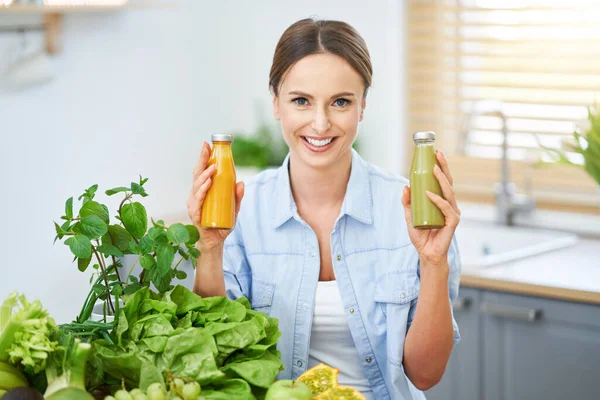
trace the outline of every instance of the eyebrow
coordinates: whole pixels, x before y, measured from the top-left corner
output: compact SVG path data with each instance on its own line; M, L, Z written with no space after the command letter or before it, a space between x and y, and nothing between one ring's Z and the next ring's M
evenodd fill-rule
M331 96L331 99L341 97L355 97L354 93L350 92L341 92ZM309 99L313 99L313 96L307 93L305 93L301 91L292 91L287 94L292 95L297 95L308 98Z

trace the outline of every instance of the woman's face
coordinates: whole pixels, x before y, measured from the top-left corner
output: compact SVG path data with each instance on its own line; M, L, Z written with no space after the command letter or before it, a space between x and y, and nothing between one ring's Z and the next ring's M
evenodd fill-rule
M275 118L281 121L283 136L290 149L291 156L307 166L320 169L329 167L348 155L357 134L358 124L362 119L362 115L366 104L363 95L365 88L361 77L343 58L327 53L308 56L298 61L283 77L278 96L273 96L274 114Z

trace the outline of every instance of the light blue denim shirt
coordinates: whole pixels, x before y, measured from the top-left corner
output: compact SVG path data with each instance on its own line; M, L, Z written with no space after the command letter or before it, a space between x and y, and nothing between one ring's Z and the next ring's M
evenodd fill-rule
M353 150L351 172L343 204L330 236L332 261L351 333L375 398L379 400L424 399L424 394L413 386L403 370L403 350L406 335L414 316L420 289L419 255L409 239L401 201L402 191L408 180L385 172L367 163ZM264 171L247 183L236 226L225 242L224 267L227 295L233 299L245 294L254 308L278 319L282 336L278 343L285 369L277 379L295 379L306 370L315 296L320 268L319 248L316 235L311 228L299 215L291 191L288 170L289 156L279 169ZM458 295L461 264L455 239L449 251L449 296L452 304ZM458 328L453 318L455 344L460 338Z

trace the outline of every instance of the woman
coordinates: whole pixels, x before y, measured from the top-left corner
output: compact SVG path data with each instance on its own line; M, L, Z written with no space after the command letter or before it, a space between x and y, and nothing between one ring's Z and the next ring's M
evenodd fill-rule
M352 148L365 107L372 74L369 52L362 38L352 27L342 22L305 19L295 23L284 32L276 48L270 75L274 117L281 122L283 136L291 151L280 169L261 173L246 185L237 183L237 221L233 231L200 229L200 210L215 169L206 167L211 148L204 142L188 204L190 218L200 231L198 263L194 291L203 296L227 295L231 298L246 296L254 308L279 319L279 327L283 334L278 343L285 369L279 379L294 379L320 361L340 369L339 382L359 389L369 399L423 399L423 392L440 381L454 344L460 339L450 305L457 297L460 271L458 252L453 236L460 214L452 188L452 179L446 161L440 151L437 156L441 167L434 172L443 189L443 198L431 193L428 197L445 213L446 227L435 231L415 230L411 226L410 191L406 179L394 176L366 163Z

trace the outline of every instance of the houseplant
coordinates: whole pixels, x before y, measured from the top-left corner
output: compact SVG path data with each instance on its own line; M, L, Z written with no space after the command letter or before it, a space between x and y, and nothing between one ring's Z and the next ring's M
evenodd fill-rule
M550 163L568 165L585 170L595 181L600 188L600 109L597 107L589 107L587 120L578 123L569 141L564 144L564 150L551 148L540 145L551 159ZM568 157L568 153L573 153L580 154L583 158L583 164L579 164L574 162Z
M91 289L75 322L83 322L88 320L97 301L101 301L105 321L107 315L116 316L124 297L152 284L160 294L172 288L171 282L174 278L185 279L187 274L177 268L183 260L191 260L194 267L200 252L194 246L200 236L195 226L178 223L167 226L162 220L156 221L152 220L152 225L148 230L148 217L145 207L134 198L148 196L144 186L148 179L140 177L139 182L133 182L128 186L116 187L105 191L106 196L120 195L124 196L114 214L112 223L110 208L96 200L97 185L93 185L84 191L77 199L81 204L79 211L75 214L73 196L66 201L62 226L55 222L56 236L55 240L63 240L72 253L80 271L85 272L91 264L94 271L90 278ZM122 259L126 254L136 255L136 260L132 267L124 271ZM138 262L143 268L139 276L132 274L133 268ZM175 263L176 254L181 258Z

